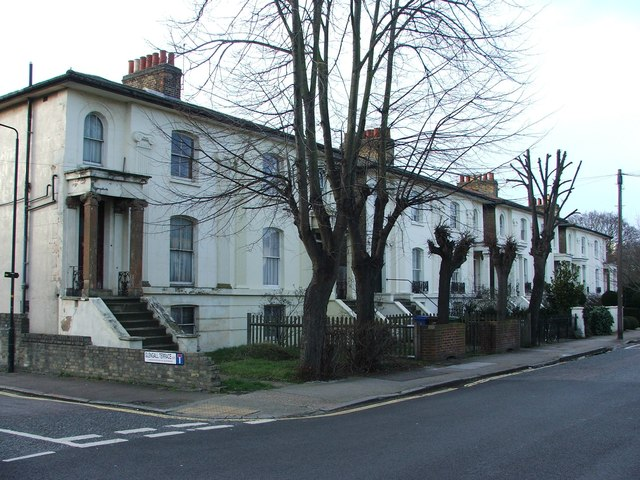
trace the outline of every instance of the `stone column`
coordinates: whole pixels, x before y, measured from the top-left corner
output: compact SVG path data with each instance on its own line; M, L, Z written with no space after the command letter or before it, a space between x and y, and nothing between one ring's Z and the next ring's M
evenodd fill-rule
M97 288L98 244L98 206L100 197L92 192L82 195L80 199L83 205L84 213L84 227L83 236L84 240L83 255L83 279L82 296L88 296L94 295Z
M142 287L143 242L144 209L146 208L147 202L143 200L135 200L131 203L130 230L129 269L131 282L129 292L129 296L141 296L143 292Z

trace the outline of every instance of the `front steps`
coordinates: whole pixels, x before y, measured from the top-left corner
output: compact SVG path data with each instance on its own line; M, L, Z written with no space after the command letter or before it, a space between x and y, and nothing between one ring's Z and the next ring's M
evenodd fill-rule
M147 304L138 297L113 297L109 298L103 298L103 301L119 322L131 336L143 337L142 347L146 350L159 350L178 351L178 345L174 343L171 335L167 334L166 330L147 308Z

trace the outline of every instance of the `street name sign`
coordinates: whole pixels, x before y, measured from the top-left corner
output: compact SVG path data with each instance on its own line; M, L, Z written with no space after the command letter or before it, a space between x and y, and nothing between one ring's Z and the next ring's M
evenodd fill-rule
M145 363L156 363L174 365L184 365L184 357L183 353L177 352L170 352L148 351L144 351L144 359Z

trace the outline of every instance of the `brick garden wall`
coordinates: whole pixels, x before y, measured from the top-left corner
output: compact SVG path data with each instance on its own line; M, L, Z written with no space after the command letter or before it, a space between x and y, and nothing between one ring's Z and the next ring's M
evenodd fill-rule
M93 346L89 337L38 334L25 333L27 319L21 315L15 315L16 337L15 371L53 375L66 375L134 383L174 387L187 390L219 391L220 382L217 368L206 355L197 353L184 353L184 366L144 363L144 350ZM6 370L8 358L8 340L7 336L9 315L0 313L0 368Z
M520 348L520 320L516 319L502 321L480 321L475 323L474 326L477 330L477 336L476 353L489 354L504 352L512 350L516 350Z
M428 361L438 361L445 360L452 357L460 358L464 356L466 351L465 342L465 325L461 323L450 323L446 324L438 324L430 326L417 326L416 335L418 339L417 358Z
M496 322L495 333L495 353L508 351L512 350L516 350L520 348L520 320L516 319Z

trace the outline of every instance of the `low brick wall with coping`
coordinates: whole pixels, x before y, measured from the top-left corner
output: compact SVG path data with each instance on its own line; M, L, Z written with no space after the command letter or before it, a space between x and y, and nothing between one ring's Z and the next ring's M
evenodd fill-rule
M490 354L505 352L520 349L520 320L516 319L509 319L502 321L481 321L476 323L478 331L478 348L477 353Z
M187 390L219 391L220 381L218 369L210 358L200 353L184 353L184 365L173 365L150 363L144 362L144 350L92 346L90 337L24 333L28 331L28 319L23 315L14 315L15 327L15 371L20 372L53 375L67 375L77 377L170 387ZM8 340L9 314L0 314L0 368L6 371L8 364Z
M460 358L464 357L466 352L465 337L465 325L462 323L446 323L448 324L422 325L416 325L416 357L419 359L433 362L445 360L449 358Z

